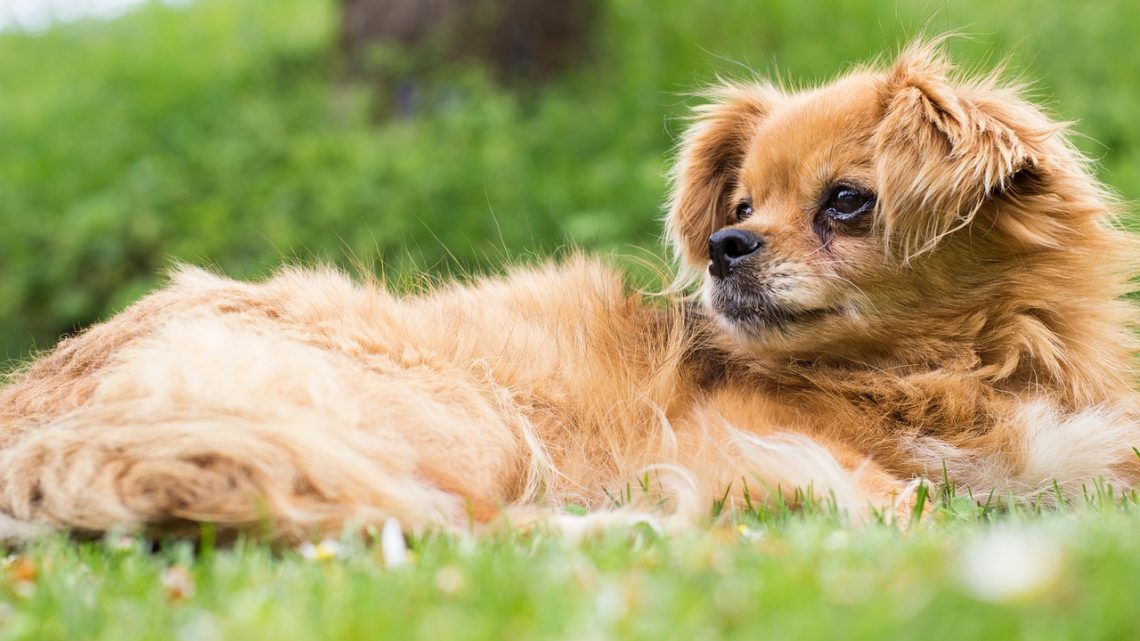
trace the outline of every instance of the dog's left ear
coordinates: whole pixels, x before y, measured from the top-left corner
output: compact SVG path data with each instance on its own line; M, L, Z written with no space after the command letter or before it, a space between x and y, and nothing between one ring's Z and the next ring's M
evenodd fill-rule
M1063 126L1054 124L1028 103L1018 97L1015 89L1002 87L993 77L959 81L950 79L954 69L939 52L936 44L917 44L904 51L887 74L885 92L885 114L874 135L880 218L886 233L907 258L930 249L944 236L971 224L986 204L1033 186L1047 154L1041 146ZM1033 221L1016 221L1017 207L1010 207L1009 220L993 222L1000 227L1017 228L1041 226Z

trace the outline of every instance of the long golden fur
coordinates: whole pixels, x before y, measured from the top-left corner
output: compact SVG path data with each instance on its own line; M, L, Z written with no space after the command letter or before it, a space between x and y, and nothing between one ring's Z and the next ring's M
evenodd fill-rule
M63 342L0 389L0 514L9 531L31 523L92 533L123 527L192 533L202 521L236 532L266 526L289 539L395 517L410 527L461 528L574 503L604 512L626 485L648 477L647 502L675 520L706 514L714 497L764 501L806 486L852 513L909 509L915 480L951 478L977 495L1072 497L1095 478L1124 487L1140 482L1138 409L1133 377L1133 310L1123 299L1131 270L1132 238L1110 225L1116 207L1059 125L994 77L959 77L932 44L908 47L887 69L859 68L823 88L792 92L765 83L729 84L712 91L681 141L667 223L685 278L699 287L704 305L655 305L628 291L618 273L584 257L404 298L329 270L286 269L264 283L235 282L197 269L178 269L169 285L102 324ZM710 267L710 235L735 234Z

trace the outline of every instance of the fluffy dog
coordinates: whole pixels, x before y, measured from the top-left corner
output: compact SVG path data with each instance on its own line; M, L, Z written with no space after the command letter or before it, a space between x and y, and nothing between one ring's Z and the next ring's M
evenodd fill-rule
M916 478L951 479L978 495L1072 497L1097 478L1122 487L1140 482L1138 409L1133 377L1133 311L1124 300L1133 252L1132 238L1109 225L1116 206L1057 124L994 77L960 77L932 44L911 46L887 69L859 68L821 89L791 92L763 83L725 85L712 92L681 140L667 225L686 278L700 289L703 306L653 304L626 290L619 274L585 257L401 299L375 283L359 284L332 270L286 270L264 283L239 283L195 269L179 269L170 284L108 321L62 343L0 390L0 510L9 520L93 533L121 527L190 532L202 521L238 532L264 525L290 539L395 516L411 527L463 528L514 513L575 503L603 511L620 489L640 478L653 502L678 518L706 514L713 497L762 501L806 487L854 514L906 508Z

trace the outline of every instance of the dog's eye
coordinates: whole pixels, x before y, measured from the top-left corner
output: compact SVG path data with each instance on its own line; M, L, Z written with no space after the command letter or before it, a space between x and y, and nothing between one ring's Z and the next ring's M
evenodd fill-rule
M752 215L753 211L752 205L750 201L743 201L738 204L735 209L736 222L743 221Z
M874 194L846 186L839 186L834 189L828 197L823 207L824 213L834 220L843 221L849 221L871 210L875 202Z

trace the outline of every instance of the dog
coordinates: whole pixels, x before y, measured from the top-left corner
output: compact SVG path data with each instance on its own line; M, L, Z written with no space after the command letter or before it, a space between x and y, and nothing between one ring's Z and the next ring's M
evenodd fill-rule
M699 292L662 301L627 289L619 271L580 254L548 265L402 297L373 281L357 282L332 269L286 269L263 283L238 282L194 268L179 268L167 285L116 316L65 341L18 373L0 392L0 510L11 527L31 525L93 535L122 528L193 536L206 521L224 532L258 532L293 540L397 517L408 529L490 527L506 519L553 515L572 503L603 515L639 502L675 523L706 520L714 498L729 507L818 496L857 518L919 511L917 484L951 482L977 496L1064 502L1096 482L1127 489L1140 480L1133 307L1126 300L1135 248L1131 237L1111 224L1120 207L1058 124L997 77L958 74L936 41L907 46L890 65L858 67L824 87L795 91L760 81L723 85L709 92L680 140L665 225L679 261L678 289Z

